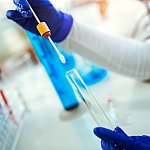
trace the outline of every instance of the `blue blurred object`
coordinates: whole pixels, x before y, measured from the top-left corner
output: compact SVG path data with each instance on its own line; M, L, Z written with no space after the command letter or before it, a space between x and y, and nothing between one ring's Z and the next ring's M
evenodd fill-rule
M80 73L82 78L86 84L87 85L89 86L97 83L102 81L103 80L107 77L108 73L105 69L99 68L93 65L91 65L91 71L90 71L85 74L82 73L81 70L78 69L79 75Z
M49 77L50 78L57 93L63 106L66 110L70 110L78 106L79 104L79 103L75 95L71 86L66 78L66 69L65 69L63 64L61 63L57 54L49 42L48 39L44 39L43 37L36 35L28 31L26 32L31 42L38 57L40 61L43 65ZM66 61L69 62L69 57L66 57Z

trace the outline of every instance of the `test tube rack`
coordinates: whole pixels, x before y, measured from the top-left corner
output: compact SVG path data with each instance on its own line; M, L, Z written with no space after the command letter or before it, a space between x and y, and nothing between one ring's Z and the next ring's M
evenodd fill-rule
M11 116L10 113L10 112L6 106L3 102L3 97L0 93L0 150L15 150L16 145L19 137L23 122L23 119L19 118L18 118L15 123ZM16 112L20 115L18 116L24 116L21 114L24 114L24 111L20 112Z

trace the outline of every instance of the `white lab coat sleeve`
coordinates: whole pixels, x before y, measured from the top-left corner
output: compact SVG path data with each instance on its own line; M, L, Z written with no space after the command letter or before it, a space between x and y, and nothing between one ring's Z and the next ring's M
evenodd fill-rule
M134 78L141 80L145 80L150 79L150 43L143 42L131 39L118 36L113 36L99 31L83 23L74 20L73 26L68 36L64 41L60 43L61 47L70 52L74 52L79 54L84 57L92 61L100 66L108 69L109 70Z

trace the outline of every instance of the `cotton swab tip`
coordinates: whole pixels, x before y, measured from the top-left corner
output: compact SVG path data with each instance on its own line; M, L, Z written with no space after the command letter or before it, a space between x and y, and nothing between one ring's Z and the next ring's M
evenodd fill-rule
M65 57L61 54L60 53L59 57L62 63L65 64L66 62L66 61Z

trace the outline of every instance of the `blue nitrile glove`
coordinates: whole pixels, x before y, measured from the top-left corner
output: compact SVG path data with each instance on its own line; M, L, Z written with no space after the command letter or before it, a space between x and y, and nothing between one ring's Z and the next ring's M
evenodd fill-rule
M117 127L116 127L114 131L105 128L99 127L98 127L94 129L94 131L95 135L101 139L101 145L103 150L150 150L150 137L145 135L141 136L129 136L125 133L124 132L121 128Z
M49 0L28 0L31 6L37 15L41 22L46 22L49 27L51 31L51 38L52 38L54 42L60 42L64 40L66 38L70 31L73 23L73 20L72 16L62 12L55 9ZM32 14L31 10L29 8L28 4L26 0L14 0L14 4L17 6L16 10L8 10L6 15L8 19L10 19L14 21L24 28L25 29L31 32L39 35L39 33L36 27L38 23L37 22Z

